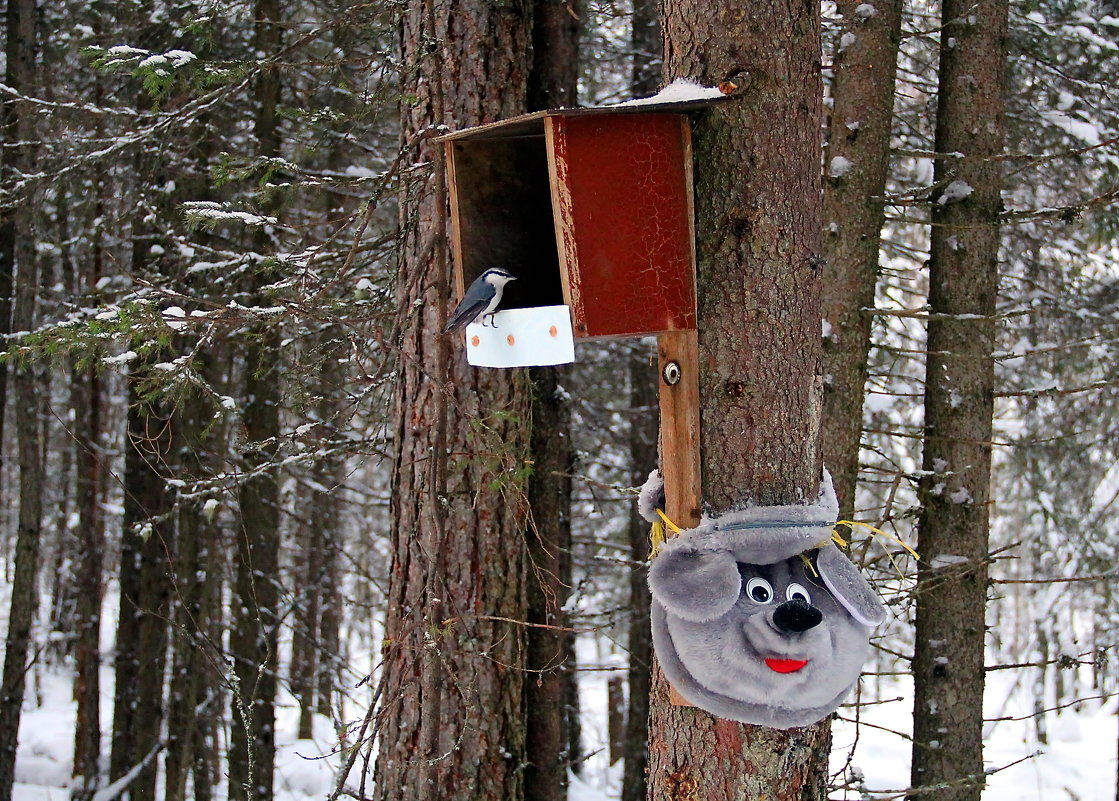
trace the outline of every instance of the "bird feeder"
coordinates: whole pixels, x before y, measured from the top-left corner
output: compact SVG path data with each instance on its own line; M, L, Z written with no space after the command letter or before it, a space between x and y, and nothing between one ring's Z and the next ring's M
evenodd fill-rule
M488 267L502 267L519 277L506 287L502 310L567 305L575 339L611 339L696 329L695 265L690 127L685 113L718 101L708 100L538 112L442 136L448 163L455 279L458 294Z
M667 512L678 524L692 528L700 522L700 493L698 348L691 129L687 114L730 98L708 95L700 99L538 112L441 136L445 148L450 196L455 282L458 295L486 269L500 266L519 279L506 285L494 330L477 324L467 327L467 352L472 364L502 366L558 363L559 344L553 342L557 313L567 320L571 339L613 339L657 335L660 372L661 462ZM529 345L527 352L513 353L514 343L548 343L548 347ZM528 326L522 337L514 318Z

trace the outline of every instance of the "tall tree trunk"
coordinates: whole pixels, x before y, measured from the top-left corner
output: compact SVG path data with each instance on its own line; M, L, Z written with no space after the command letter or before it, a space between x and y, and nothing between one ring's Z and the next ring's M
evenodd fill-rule
M163 678L166 661L170 550L174 542L174 524L169 518L172 500L160 471L174 455L170 412L162 401L143 399L137 387L138 375L130 378L125 461L124 512L119 580L120 606L116 637L113 727L109 780L115 782L141 763L154 750L161 748L161 729L164 709ZM158 761L151 759L129 786L130 800L155 799ZM137 250L149 248L151 242L141 237L136 244Z
M633 11L631 21L631 48L633 52L630 93L632 97L641 97L655 94L660 87L663 67L663 38L660 25L660 0L633 0Z
M280 533L278 468L275 464L281 399L279 374L281 331L274 325L266 324L246 347L244 430L247 446L242 456L242 470L247 476L240 486L240 525L235 566L233 617L230 646L235 678L229 764L229 797L234 801L269 801L273 796L275 736L275 697L277 684L280 581L279 570ZM281 91L280 77L274 68L263 69L255 85L256 115L254 130L261 156L278 157L280 150L280 133L277 113ZM281 8L279 0L256 0L254 40L256 52L266 57L279 52L281 41ZM261 252L270 246L266 234L256 237L256 249Z
M389 589L384 658L385 685L376 773L377 797L385 801L438 798L447 801L519 801L523 796L524 724L524 628L498 619L525 620L524 497L520 479L526 454L527 382L519 372L471 369L453 339L440 335L450 298L446 193L441 154L427 133L438 125L464 126L505 118L524 111L532 26L532 5L521 0L502 5L476 0L451 0L436 9L433 0L412 0L404 7L401 32L404 96L415 98L401 111L404 146L419 148L412 160L436 165L433 174L417 176L400 198L402 235L396 299L400 314L397 338L401 351L394 416L391 534L394 550Z
M919 544L922 557L918 573L916 631L913 671L915 681L912 786L948 785L937 797L957 801L980 798L983 786L982 718L992 430L1001 175L999 156L1002 149L1007 60L1007 1L975 3L946 0L943 8L935 149L940 156L935 175L940 191L933 201L925 403L924 474L920 484Z
M650 558L649 524L638 514L635 505L630 511L628 527L631 560L643 566L632 570L630 581L630 617L628 641L629 662L625 746L625 761L621 801L643 801L647 794L649 701L652 661L652 638L650 620L650 596L647 583L648 574L643 564ZM646 479L649 471L656 465L659 427L658 400L658 376L654 355L648 347L639 345L634 348L629 364L631 417L629 437L630 483L639 487Z
M19 475L19 508L3 673L0 682L0 801L9 801L13 792L16 750L31 642L31 629L39 603L35 591L42 513L43 458L40 437L40 405L34 368L26 366L15 375L15 405ZM0 273L17 276L10 328L16 331L32 331L39 285L32 203L18 202L0 223L0 258L9 261L0 265ZM36 0L8 0L6 20L6 83L20 93L33 94L35 80ZM3 178L8 187L16 175L34 170L34 156L29 144L34 134L29 109L9 99L3 105L3 142L9 146L4 156Z
M532 514L531 524L525 534L529 562L527 580L528 622L526 660L528 672L525 699L527 737L526 750L525 797L527 801L563 801L567 794L567 774L572 755L568 753L567 684L573 679L573 644L569 633L561 630L568 621L563 608L571 589L571 475L573 464L570 403L559 382L561 371L555 367L530 368L533 390L530 449L534 469L528 483L528 496Z
M581 0L534 0L532 11L533 26L532 37L532 62L527 98L528 110L574 107L577 102L579 59L579 38L581 26Z
M165 801L182 801L189 797L197 799L210 792L213 779L209 770L198 768L215 757L207 752L211 745L206 741L207 723L213 716L219 692L215 663L219 660L220 640L215 641L209 636L215 611L214 595L221 596L222 574L213 567L221 535L210 500L184 501L177 513L180 543L175 566L175 594L172 615L174 629L167 707L167 753L165 763ZM227 436L223 426L215 422L209 401L194 396L181 403L181 414L176 420L180 442L179 478L190 483L219 473ZM199 365L202 376L211 386L219 386L220 361L209 360ZM188 780L193 773L193 796L187 796Z
M94 371L73 369L71 373L71 405L74 411L73 430L76 463L75 501L78 512L77 542L81 556L74 560L76 612L76 629L74 641L75 676L73 695L77 705L73 773L76 782L70 796L76 801L88 801L98 787L101 731L100 720L100 639L104 537L102 516L100 510L101 452L100 438L102 405L100 377ZM91 273L86 283L92 287L99 276L101 250L98 242L91 264Z
M666 78L689 77L709 86L726 79L744 88L742 99L711 109L695 124L696 222L698 266L699 378L703 412L700 433L703 509L712 515L748 504L798 503L817 496L821 462L817 441L821 407L819 267L821 221L819 31L818 6L783 1L747 7L729 1L665 0ZM719 719L695 708L670 706L664 675L656 671L651 704L649 798L825 799L829 723L782 731Z
M317 687L320 609L324 577L324 568L322 560L324 545L320 539L323 522L316 513L319 507L317 481L312 480L312 485L307 491L310 497L304 512L305 518L299 522L300 532L294 569L299 577L296 602L293 611L292 657L290 668L290 680L291 692L299 705L298 739L308 739L313 736L313 717L316 710L315 695Z
M852 519L855 505L864 394L872 321L864 310L874 305L885 190L888 168L895 78L902 12L902 0L878 0L870 6L857 0L841 0L837 7L844 20L833 61L832 110L825 169L829 177L824 189L825 261L823 289L824 309L824 411L821 440L824 462L831 472L840 506L840 519Z
M119 576L120 597L114 662L115 688L109 782L116 781L147 760L145 766L132 781L128 790L131 801L155 799L159 763L148 755L163 748L162 730L165 710L164 680L170 631L169 616L177 527L171 513L175 500L165 481L178 468L173 401L142 386L154 365L166 359L167 349L154 349L143 358L132 362L129 378L125 452L124 507ZM164 238L149 217L154 207L169 215L175 200L162 192L167 166L160 156L140 152L134 159L139 211L133 223L131 269L134 276L169 275Z
M530 456L533 466L527 489L532 518L525 536L528 553L526 663L529 673L525 688L526 746L525 797L527 801L563 801L567 797L568 767L577 767L569 750L571 722L568 685L574 681L574 643L571 634L562 630L568 619L563 609L571 588L571 503L573 459L570 404L560 382L569 372L557 367L534 367L528 371L532 383ZM535 0L533 7L533 62L528 82L528 111L576 105L578 74L579 3L566 0Z

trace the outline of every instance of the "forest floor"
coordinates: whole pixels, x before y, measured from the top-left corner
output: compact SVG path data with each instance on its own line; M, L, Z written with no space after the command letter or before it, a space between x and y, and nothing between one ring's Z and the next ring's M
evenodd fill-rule
M994 801L1114 801L1116 794L1117 711L1114 699L1104 703L1091 700L1048 715L1049 744L1038 746L1033 720L1005 720L987 725L985 757L990 769L1013 765L990 775L985 797ZM833 792L835 801L896 797L908 782L909 744L903 733L887 731L909 721L911 693L905 682L892 680L878 686L879 699L895 699L862 707L859 724L845 720L835 724L832 772L851 776L851 766L863 777L861 786ZM71 677L55 670L37 670L25 707L18 750L15 801L62 801L67 800L76 705L71 699ZM582 737L585 759L579 776L572 779L569 801L608 801L619 796L622 764L609 765L606 723L606 682L611 675L624 675L624 663L609 640L588 638L580 641ZM290 694L278 698L276 792L277 801L322 801L331 791L340 756L318 759L337 743L336 733L327 718L316 718L315 740L296 740L298 708ZM1028 714L1023 693L1007 673L989 673L986 718L1019 718ZM109 667L102 674L104 729L108 731L113 675ZM362 710L347 710L357 717Z

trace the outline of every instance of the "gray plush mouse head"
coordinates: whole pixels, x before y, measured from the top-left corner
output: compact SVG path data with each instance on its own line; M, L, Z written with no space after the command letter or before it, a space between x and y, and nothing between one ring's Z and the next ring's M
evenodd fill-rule
M651 564L649 581L653 597L652 625L656 654L671 684L687 701L721 717L778 728L804 726L822 719L838 707L857 680L868 652L870 631L885 620L885 609L858 570L830 541L836 506L829 479L825 478L821 499L814 505L756 507L708 521L668 542Z

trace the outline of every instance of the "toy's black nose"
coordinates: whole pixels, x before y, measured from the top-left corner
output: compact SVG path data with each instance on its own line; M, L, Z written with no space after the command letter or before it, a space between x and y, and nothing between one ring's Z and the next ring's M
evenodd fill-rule
M782 604L774 611L773 620L778 629L787 633L797 633L806 631L818 625L822 620L822 614L820 610L801 598L796 598Z

